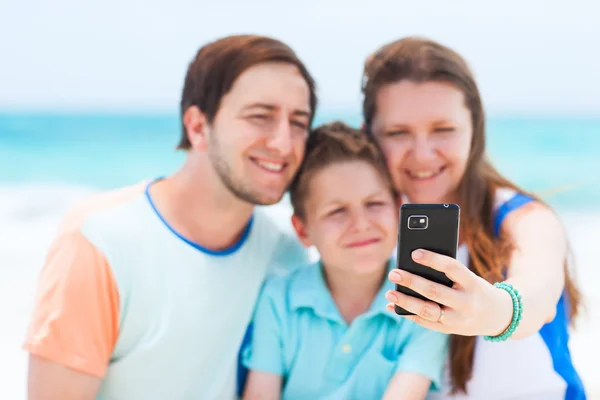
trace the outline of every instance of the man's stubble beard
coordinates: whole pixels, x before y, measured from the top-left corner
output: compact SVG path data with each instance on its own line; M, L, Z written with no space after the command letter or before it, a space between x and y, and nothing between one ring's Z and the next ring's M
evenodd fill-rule
M255 190L242 182L234 176L231 166L221 154L221 148L214 131L213 131L209 138L208 147L208 155L213 167L222 183L237 199L255 205L261 205L263 206L272 205L280 201L286 191L282 192L278 199L273 200L267 199Z

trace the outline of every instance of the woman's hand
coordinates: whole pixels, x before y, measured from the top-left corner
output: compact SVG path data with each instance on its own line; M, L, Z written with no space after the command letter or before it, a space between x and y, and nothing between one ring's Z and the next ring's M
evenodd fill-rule
M387 309L394 312L394 304L415 314L404 317L412 320L426 328L445 333L467 336L486 335L494 336L500 334L510 325L513 309L511 297L506 291L496 288L491 284L475 274L455 259L426 250L419 249L412 252L412 258L416 262L444 273L455 283L452 288L431 281L403 270L396 269L390 272L389 277L390 281L411 289L433 301L426 301L394 291L388 291L385 298L393 303L387 304ZM442 304L441 308L436 302Z

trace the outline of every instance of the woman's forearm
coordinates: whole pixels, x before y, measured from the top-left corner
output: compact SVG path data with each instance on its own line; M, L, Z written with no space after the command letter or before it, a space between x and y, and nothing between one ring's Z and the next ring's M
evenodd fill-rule
M556 295L556 290L550 289L544 282L536 282L527 276L519 275L505 281L511 284L518 290L522 298L523 310L522 318L517 328L511 336L510 339L521 339L529 336L539 331L545 323L550 322L554 317L557 303L561 294ZM509 294L502 289L498 289L499 293L498 300L498 309L497 313L499 322L498 327L494 332L486 333L487 335L494 336L503 333L511 323L513 315L513 303Z
M394 283L413 290L430 300L420 299L394 290L385 294L390 303L386 306L392 313L396 305L415 314L403 317L435 331L466 336L496 336L501 334L510 326L513 315L513 302L510 294L503 289L494 287L491 283L476 275L456 259L419 248L411 255L416 262L446 274L456 284L450 288L404 270L390 271L389 279ZM522 297L523 313L517 328L509 338L518 339L535 334L545 324L554 318L556 307L564 288L565 277L564 262L566 255L566 238L561 225L555 215L545 207L534 205L508 216L503 225L503 234L509 235L514 246L507 273L507 283L511 283Z

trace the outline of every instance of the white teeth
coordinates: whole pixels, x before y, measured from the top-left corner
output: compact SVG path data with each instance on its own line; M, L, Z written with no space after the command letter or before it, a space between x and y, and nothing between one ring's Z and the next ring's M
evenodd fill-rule
M259 160L256 160L257 164L266 169L273 172L279 172L283 170L284 166L284 164L268 162Z
M439 172L437 171L410 171L410 174L415 177L421 179L425 179L430 178L437 174Z

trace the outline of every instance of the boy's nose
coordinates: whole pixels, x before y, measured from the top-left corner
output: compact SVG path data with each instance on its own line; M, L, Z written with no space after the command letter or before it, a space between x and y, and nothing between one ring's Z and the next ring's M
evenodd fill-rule
M362 210L358 211L355 211L352 216L352 228L355 230L360 231L365 230L369 227L370 223L367 214Z

